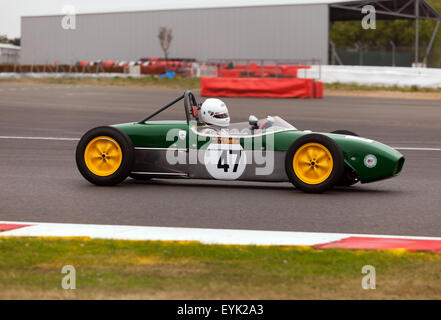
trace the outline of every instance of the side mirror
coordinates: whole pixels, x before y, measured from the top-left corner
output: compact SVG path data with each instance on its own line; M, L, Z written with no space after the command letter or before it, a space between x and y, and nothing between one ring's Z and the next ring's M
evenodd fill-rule
M252 115L250 115L249 118L249 124L254 127L255 126L257 126L258 120L256 116Z

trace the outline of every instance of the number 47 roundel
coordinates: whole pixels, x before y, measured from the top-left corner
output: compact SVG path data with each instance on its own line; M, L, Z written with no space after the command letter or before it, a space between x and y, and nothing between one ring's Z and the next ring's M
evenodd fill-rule
M211 144L206 150L204 157L204 162L208 172L214 179L229 180L234 180L239 178L245 170L246 164L246 155L241 145L239 144Z

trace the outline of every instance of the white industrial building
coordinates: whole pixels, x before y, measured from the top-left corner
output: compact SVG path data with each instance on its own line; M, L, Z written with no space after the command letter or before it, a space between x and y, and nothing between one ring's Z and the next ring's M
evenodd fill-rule
M437 19L439 26L440 14L424 0L384 0L362 1L334 0L226 0L217 2L209 1L182 1L182 5L162 7L158 1L153 8L147 3L145 9L135 11L86 13L75 15L75 28L63 28L64 15L38 16L22 17L22 43L21 63L27 64L58 63L71 64L81 60L135 60L145 57L159 57L163 56L157 37L158 29L163 26L171 28L173 32L173 39L170 49L169 57L203 60L214 59L276 59L281 60L318 59L325 65L331 60L329 34L330 24L335 21L357 20L361 21L363 17L362 6L370 4L376 8L377 19L414 19L417 30L419 19ZM416 54L415 61L423 59ZM418 36L415 41L418 48Z
M0 43L0 64L15 64L19 63L20 55L20 47L15 45L9 44Z

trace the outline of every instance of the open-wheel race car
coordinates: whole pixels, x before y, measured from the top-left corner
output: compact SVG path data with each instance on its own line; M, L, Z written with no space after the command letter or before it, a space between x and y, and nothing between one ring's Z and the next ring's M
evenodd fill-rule
M178 178L278 182L290 182L297 188L306 192L323 192L335 186L349 186L359 182L366 183L397 176L402 169L404 162L403 155L391 147L370 139L362 138L351 132L343 130L326 133L299 130L278 116L272 116L259 120L251 115L248 122L234 123L221 128L200 122L200 107L190 90L185 93L142 120L137 122L97 127L85 133L79 142L76 151L76 163L81 174L93 184L106 186L115 185L129 177L139 180L147 180L153 178ZM156 115L176 104L183 99L186 120L180 121L151 120Z

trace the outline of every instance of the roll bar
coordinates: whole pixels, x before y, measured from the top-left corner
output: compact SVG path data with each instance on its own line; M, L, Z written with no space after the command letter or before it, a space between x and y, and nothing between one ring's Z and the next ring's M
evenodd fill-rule
M187 123L191 122L190 121L190 117L191 113L189 106L197 106L197 103L195 98L192 92L188 90L186 90L183 95L180 96L174 100L159 109L146 117L142 120L137 123L140 124L144 123L153 117L167 109L181 100L184 99L184 106Z

